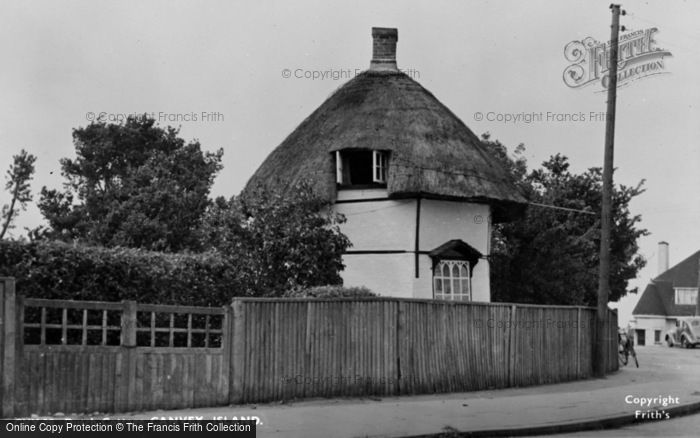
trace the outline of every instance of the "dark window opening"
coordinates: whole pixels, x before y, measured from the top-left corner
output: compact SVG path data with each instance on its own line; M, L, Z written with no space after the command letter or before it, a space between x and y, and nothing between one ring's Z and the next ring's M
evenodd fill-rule
M637 345L641 346L645 346L645 330L641 329L635 329L637 340Z
M372 172L372 155L371 151L349 151L341 155L344 161L344 170L347 169L343 176L348 185L369 184L373 183Z
M386 187L386 177L388 165L388 153L383 151L361 150L344 150L342 151L337 151L335 155L336 163L337 183L344 187L356 187L360 186L369 187Z

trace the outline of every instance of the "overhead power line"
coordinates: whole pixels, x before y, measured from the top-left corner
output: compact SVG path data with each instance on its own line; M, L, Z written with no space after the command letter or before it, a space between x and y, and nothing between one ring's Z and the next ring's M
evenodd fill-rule
M574 209L572 208L558 206L531 202L527 202L528 205L531 205L544 208L548 208L561 210L580 213L592 215L597 215L597 213L587 210Z

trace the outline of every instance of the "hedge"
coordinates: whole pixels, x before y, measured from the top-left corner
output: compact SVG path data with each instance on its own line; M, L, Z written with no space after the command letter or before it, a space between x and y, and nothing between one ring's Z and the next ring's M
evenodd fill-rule
M238 273L232 263L225 263L222 257L215 253L193 254L170 254L134 249L79 246L57 242L39 242L27 243L12 241L0 241L0 276L16 277L18 293L35 298L109 301L134 300L145 303L209 306L220 306L230 303L232 297L244 294Z
M363 286L355 287L347 287L340 285L328 285L324 286L317 286L309 288L296 289L288 291L284 294L284 297L289 298L353 298L374 297L378 296L369 289Z

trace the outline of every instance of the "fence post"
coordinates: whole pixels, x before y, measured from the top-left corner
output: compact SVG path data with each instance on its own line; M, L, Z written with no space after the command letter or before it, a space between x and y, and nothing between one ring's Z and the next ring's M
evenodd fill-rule
M0 337L2 337L2 355L0 368L2 372L2 382L0 396L2 403L2 418L11 418L14 416L15 394L16 344L17 331L15 281L14 277L0 277L0 288L1 292L0 297L2 299L0 317L0 325L2 329L0 333Z
M579 379L581 378L581 336L582 332L581 321L581 311L582 311L581 307L577 307L577 323L576 328L577 326L576 343L576 378Z
M239 298L234 298L231 306L232 310L232 320L230 337L231 347L230 351L231 361L229 399L231 404L238 404L244 401L244 377L245 355L245 306L243 301Z
M121 318L121 354L122 358L121 365L121 381L118 385L119 390L119 396L117 400L117 411L126 412L132 409L132 398L136 399L135 388L135 355L133 349L136 345L136 333L137 321L136 322L137 302L128 300L123 302L123 308Z
M217 403L222 404L228 404L230 399L231 358L232 334L232 310L230 305L223 306L224 312L224 316L222 326L221 345L223 357L222 358L222 391L217 398Z
M516 313L517 309L516 305L512 305L510 313L510 321L508 335L509 342L508 343L508 383L509 387L515 386L515 379L516 351L517 347L516 342Z
M414 376L404 376L404 370L402 370L402 359L404 359L404 366L407 371L409 367L405 365L408 363L408 356L402 358L403 354L407 353L408 349L404 348L405 336L407 336L406 327L406 303L400 299L397 304L396 327L396 354L396 383L395 390L397 395L407 393L411 387L408 380L414 378Z

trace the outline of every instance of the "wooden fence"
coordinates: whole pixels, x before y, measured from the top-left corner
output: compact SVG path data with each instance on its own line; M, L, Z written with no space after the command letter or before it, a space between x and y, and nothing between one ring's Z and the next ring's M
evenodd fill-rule
M234 299L232 305L218 308L148 305L129 301L116 303L33 299L15 295L14 279L0 278L0 360L2 415L6 417L53 413L110 412L184 408L314 397L412 394L478 390L553 383L592 376L595 309L582 307L536 306L488 303L467 303L385 298L351 299ZM611 311L606 336L609 347L605 368L610 372L617 369L617 314Z
M517 305L489 303L469 303L382 298L357 300L307 300L249 299L235 300L233 306L233 370L231 400L236 403L256 402L311 397L412 394L479 390L553 383L590 377L593 370L593 344L595 332L595 308ZM606 338L609 346L606 367L609 373L617 369L617 314L611 311Z

